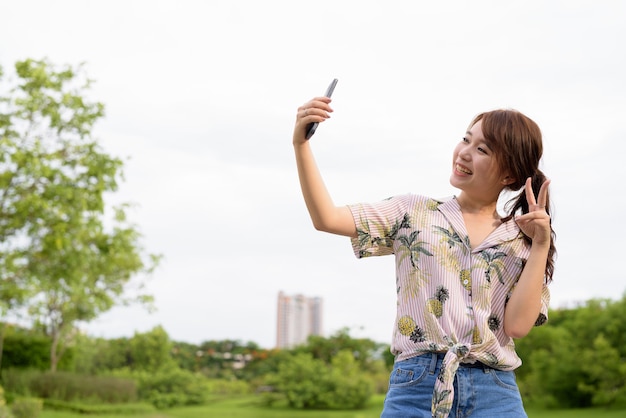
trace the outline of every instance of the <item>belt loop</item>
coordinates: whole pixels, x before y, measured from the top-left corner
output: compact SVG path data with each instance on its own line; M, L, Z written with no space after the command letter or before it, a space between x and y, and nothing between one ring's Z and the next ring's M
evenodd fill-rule
M438 359L438 354L434 352L432 353L431 354L431 360L429 372L431 375L435 373L436 368Z

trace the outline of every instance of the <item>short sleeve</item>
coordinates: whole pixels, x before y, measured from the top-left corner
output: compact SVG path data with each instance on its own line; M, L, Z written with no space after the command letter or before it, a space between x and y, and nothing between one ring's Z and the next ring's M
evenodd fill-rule
M399 229L407 226L409 217L408 212L410 198L408 195L391 198L374 204L357 204L348 206L351 211L355 222L357 233L357 237L351 239L352 248L357 258L376 256L389 255L394 253L393 248L394 242Z

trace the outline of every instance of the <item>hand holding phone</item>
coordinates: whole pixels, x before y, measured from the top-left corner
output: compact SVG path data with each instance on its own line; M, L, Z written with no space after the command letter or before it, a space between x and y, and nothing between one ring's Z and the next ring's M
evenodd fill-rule
M315 132L319 123L318 122L315 122L311 123L307 126L305 138L308 140ZM326 97L330 98L338 81L338 79L333 79L333 80L328 87L325 93L325 97Z

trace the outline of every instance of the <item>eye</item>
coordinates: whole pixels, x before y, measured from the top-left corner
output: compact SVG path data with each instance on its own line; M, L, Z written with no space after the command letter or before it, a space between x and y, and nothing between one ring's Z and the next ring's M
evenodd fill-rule
M465 137L463 137L462 140L462 142L467 143L469 143L469 139Z
M478 147L478 149L477 147L478 151L484 154L488 154L488 153L487 149L486 149L482 147Z

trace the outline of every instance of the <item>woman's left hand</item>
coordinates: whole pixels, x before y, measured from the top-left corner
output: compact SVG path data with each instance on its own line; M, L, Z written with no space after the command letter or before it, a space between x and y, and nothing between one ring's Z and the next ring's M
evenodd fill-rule
M528 178L525 185L525 190L527 201L529 205L529 213L517 216L515 219L522 232L532 240L533 244L550 245L551 235L550 217L546 211L548 188L551 180L547 180L542 184L536 201L533 191L531 178Z

